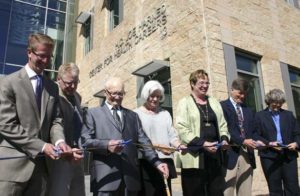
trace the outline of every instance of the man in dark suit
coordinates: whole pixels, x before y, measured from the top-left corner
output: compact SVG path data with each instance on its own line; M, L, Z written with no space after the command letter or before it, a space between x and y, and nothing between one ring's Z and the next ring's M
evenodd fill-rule
M12 74L7 76L1 80L0 89L0 153L1 157L5 157L24 156L24 158L1 160L0 165L0 192L6 196L35 195L44 195L47 176L47 170L45 162L45 157L38 155L41 153L53 159L57 158L56 148L53 144L58 145L63 152L69 152L71 149L65 144L63 132L62 121L58 104L58 89L56 84L43 75L43 71L48 65L51 59L54 45L53 40L48 36L40 33L29 35L27 52L28 58L28 63L20 70Z
M146 145L143 148L143 154L145 158L161 171L163 176L168 177L168 169L166 164L160 162L155 151L149 147L145 147L151 144L150 140L145 134L142 128L142 125L136 113L121 106L125 94L124 85L120 78L110 78L105 85L106 99L105 103L102 107L98 107L88 110L86 117L86 122L83 127L82 134L82 145L88 148L94 148L93 153L93 160L91 172L91 190L94 196L121 196L125 195L130 196L137 195L137 191L140 190L140 175L138 163L138 150L136 144ZM131 139L131 143L122 146L122 141L126 141Z
M50 177L48 189L50 196L85 196L84 172L81 161L83 157L81 151L79 151L80 143L79 138L81 134L82 124L81 96L76 92L79 81L79 68L73 63L67 63L60 66L58 70L57 83L59 87L59 102L64 123L64 130L65 140L68 145L73 148L74 156L77 160L75 161L71 161L68 159L64 159L56 160L51 162L50 173Z
M255 168L255 159L253 150L256 146L256 142L252 138L253 130L254 114L251 109L247 108L243 103L245 99L248 89L248 81L241 79L237 79L232 82L232 87L230 94L230 98L226 100L221 102L224 114L226 120L228 125L228 129L231 136L231 140L230 143L238 146L233 146L227 150L225 160L226 173L225 178L225 185L224 196L233 196L235 191L237 196L244 196L251 195L253 169Z
M263 171L267 181L270 196L300 196L300 193L298 177L298 169L297 160L298 154L296 150L300 145L300 130L297 121L292 112L281 108L285 101L285 96L282 90L278 89L271 89L265 96L265 101L268 107L266 109L256 113L254 126L255 130L254 138L258 141L262 142L261 146L269 146L266 148L262 148L259 152L260 159Z

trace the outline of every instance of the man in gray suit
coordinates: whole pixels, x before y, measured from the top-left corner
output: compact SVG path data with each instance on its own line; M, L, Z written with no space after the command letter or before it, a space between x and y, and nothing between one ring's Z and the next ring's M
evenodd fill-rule
M78 160L74 161L71 161L67 159L61 159L56 161L52 161L50 172L49 189L49 196L85 196L84 173L82 165L80 160L83 158L81 151L78 151L80 146L79 138L81 133L82 126L82 122L81 97L76 91L79 80L79 68L73 63L68 63L60 66L58 70L58 74L57 81L59 88L59 94L60 96L59 101L62 115L64 123L64 130L65 140L67 144L73 148L75 158Z
M82 144L88 148L94 148L93 153L93 160L91 170L91 190L94 196L132 196L137 195L137 191L140 190L140 175L138 161L138 150L136 144L145 145L142 151L145 158L150 162L166 177L168 177L168 169L166 164L160 162L156 153L151 148L146 146L152 144L143 131L142 126L137 114L132 111L121 106L125 94L124 85L120 78L110 78L105 85L106 99L105 103L102 107L98 107L88 110L86 118L86 122L83 127L82 134ZM131 143L127 144L122 144L122 141L127 141L131 139Z
M63 132L62 121L58 104L58 89L56 84L52 81L43 76L43 71L48 65L51 59L54 45L53 41L49 36L42 34L33 34L29 36L27 53L28 57L28 62L24 68L12 74L7 76L1 80L0 89L0 153L1 157L22 157L24 158L0 160L0 189L1 195L12 196L21 196L44 195L47 176L47 169L45 161L45 155L53 159L57 158L56 148L53 144L57 145L63 152L70 152L71 149L65 144Z

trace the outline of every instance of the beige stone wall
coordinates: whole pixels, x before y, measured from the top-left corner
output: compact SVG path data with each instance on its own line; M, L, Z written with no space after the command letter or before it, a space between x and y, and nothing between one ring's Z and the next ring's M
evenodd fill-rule
M79 0L79 11L88 11L94 8L93 19L93 48L87 55L83 55L84 40L81 25L78 25L76 55L76 61L81 70L79 90L85 103L90 107L99 105L99 100L92 95L104 88L105 81L112 76L120 76L125 80L127 94L124 100L124 106L132 109L136 107L137 79L131 73L154 59L170 61L173 106L174 110L178 101L183 96L189 94L190 90L188 79L191 72L202 67L209 73L211 84L209 94L221 100L227 98L227 82L223 48L222 44L225 43L262 56L261 65L263 89L267 91L275 87L283 89L283 83L280 70L280 61L300 68L300 10L289 5L283 0L220 0L216 1L206 0L154 0L150 1L140 0L124 0L124 21L110 33L108 29L108 12L104 5L103 0ZM167 35L163 38L160 27L149 36L141 40L128 51L116 59L113 55L112 62L92 77L88 75L98 65L104 62L106 58L115 53L115 47L121 38L125 38L132 29L139 26L147 17L153 15L157 9L162 7L164 4L166 11L166 23ZM255 172L253 194L266 194L266 184L259 163L258 168Z

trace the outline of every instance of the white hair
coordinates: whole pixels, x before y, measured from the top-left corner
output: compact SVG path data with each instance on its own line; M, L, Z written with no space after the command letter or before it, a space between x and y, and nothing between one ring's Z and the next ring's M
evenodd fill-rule
M164 93L164 89L163 87L158 81L154 80L151 80L147 82L144 86L141 93L141 98L146 102L149 97L154 91L159 90L161 94L161 97L160 102L164 101L165 97Z

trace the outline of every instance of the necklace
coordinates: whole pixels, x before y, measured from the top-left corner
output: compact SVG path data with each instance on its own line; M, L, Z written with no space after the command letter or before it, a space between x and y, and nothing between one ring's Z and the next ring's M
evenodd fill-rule
M210 127L211 125L212 124L208 122L208 116L209 118L208 113L208 108L207 103L205 104L206 110L205 112L204 112L201 107L199 103L198 107L203 114L203 116L206 122L204 125L207 127Z

